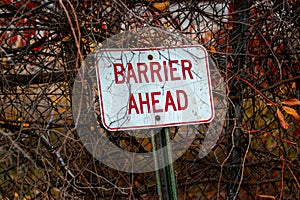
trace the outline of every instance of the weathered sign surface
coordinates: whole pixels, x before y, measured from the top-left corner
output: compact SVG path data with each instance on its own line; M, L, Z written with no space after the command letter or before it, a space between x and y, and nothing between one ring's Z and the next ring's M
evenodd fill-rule
M141 129L202 123L211 121L214 115L213 100L211 86L207 52L201 45L191 45L189 46L152 48L146 49L111 49L99 50L96 55L99 96L102 122L107 129L112 131L121 130Z

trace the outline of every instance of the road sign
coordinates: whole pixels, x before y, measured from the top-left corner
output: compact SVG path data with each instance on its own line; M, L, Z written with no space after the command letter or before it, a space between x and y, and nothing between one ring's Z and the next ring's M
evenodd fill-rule
M101 49L96 54L97 73L101 116L103 124L109 131L139 129L173 126L211 122L214 115L213 101L207 51L200 45L189 45L191 46L127 49Z

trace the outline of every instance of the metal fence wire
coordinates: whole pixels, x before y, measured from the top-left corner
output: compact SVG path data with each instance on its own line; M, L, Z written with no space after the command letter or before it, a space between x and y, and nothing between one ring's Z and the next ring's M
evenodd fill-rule
M132 30L147 26L161 27L182 33L194 43L203 45L208 51L226 84L226 92L229 109L226 114L226 122L220 133L219 141L205 158L199 158L199 152L204 135L205 126L192 126L184 131L197 131L197 136L186 152L174 164L178 195L178 199L300 199L300 168L299 151L300 139L299 135L300 87L300 4L299 0L239 1L201 1L111 0L107 1L45 0L34 1L18 0L1 0L0 7L0 191L0 199L150 199L158 199L157 186L154 172L142 173L127 173L111 169L94 158L85 148L80 140L75 127L71 108L72 90L77 72L86 56L92 52L108 38L127 30ZM127 151L144 152L152 152L149 138L136 138L121 131L109 132L103 129L111 141ZM170 127L171 135L176 135L183 127ZM99 115L97 94L95 90L94 97L96 115ZM102 127L100 119L98 127L88 126L87 131Z

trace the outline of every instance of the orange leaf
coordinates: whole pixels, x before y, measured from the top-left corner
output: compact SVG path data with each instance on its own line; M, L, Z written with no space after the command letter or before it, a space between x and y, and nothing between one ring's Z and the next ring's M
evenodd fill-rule
M283 108L285 112L286 112L290 115L294 117L294 119L298 121L299 119L300 121L300 117L296 110L292 108L287 106L283 106L282 108Z
M166 11L170 4L171 3L167 1L165 2L157 3L153 3L153 7L160 11L161 12L162 12Z
M285 121L284 116L280 110L279 109L278 107L277 110L277 115L279 119L281 127L285 129L288 129L289 128L289 124Z
M300 101L298 99L294 98L289 98L291 99L286 99L282 101L282 104L290 106L300 106Z
M212 54L216 53L216 50L214 46L210 45L209 44L208 49L212 52L210 53L214 53Z
M258 197L266 199L270 199L274 200L277 199L273 196L269 195L258 195Z

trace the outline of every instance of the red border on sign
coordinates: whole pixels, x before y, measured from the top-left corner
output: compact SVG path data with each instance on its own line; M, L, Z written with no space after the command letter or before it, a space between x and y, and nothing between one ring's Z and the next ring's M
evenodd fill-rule
M126 126L122 127L114 128L109 127L106 123L104 115L104 108L102 98L103 98L102 93L100 77L100 73L98 65L98 60L96 57L96 67L98 86L98 90L100 98L99 98L101 117L102 123L107 130L112 131L133 130L139 129L156 128L165 127L176 126L187 125L203 123L208 123L212 121L214 117L214 113L213 96L211 86L211 79L209 70L208 55L206 50L203 46L199 45L181 45L183 46L171 47L163 47L147 48L143 48L121 49L108 49L100 50L100 52L127 52L138 51L161 50L170 49L191 48L197 48L197 47L201 48L204 52L206 60L205 59L206 64L206 68L208 80L208 85L210 93L211 112L212 114L209 119L205 120L201 120L185 122L178 122L163 124L159 124L140 126ZM98 51L96 54L97 55Z

